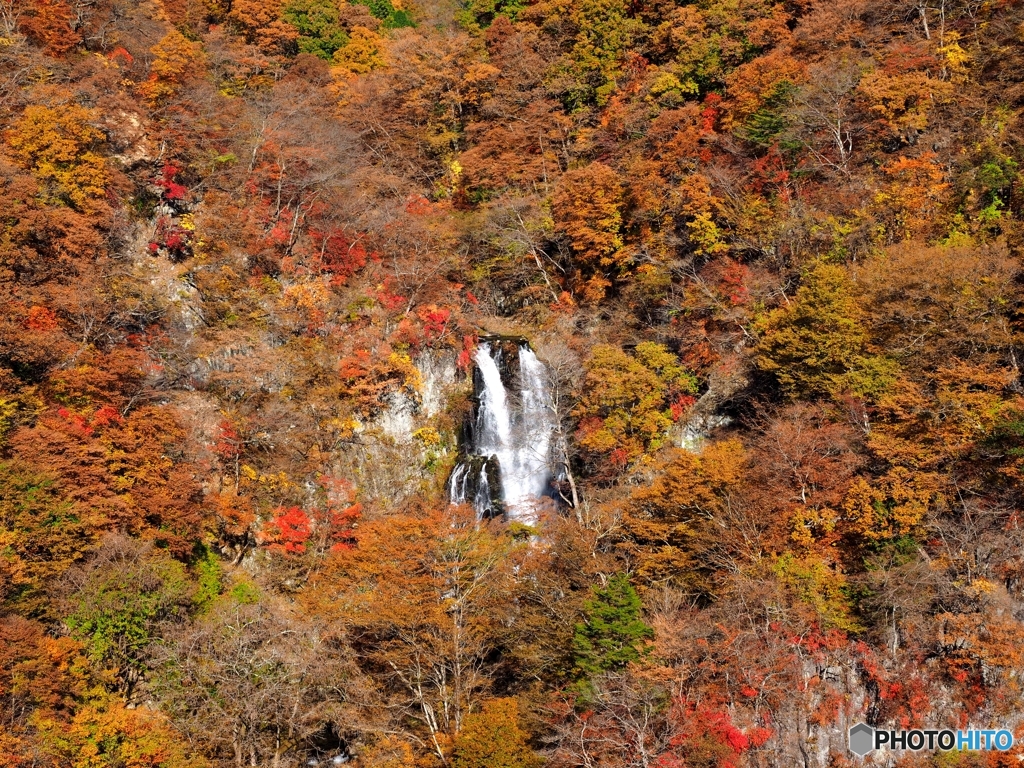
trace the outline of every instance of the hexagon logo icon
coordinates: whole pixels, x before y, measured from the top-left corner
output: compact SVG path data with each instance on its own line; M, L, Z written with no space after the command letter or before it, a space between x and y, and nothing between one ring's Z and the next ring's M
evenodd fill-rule
M863 723L859 723L850 728L848 734L849 750L858 756L862 757L874 750L874 729Z

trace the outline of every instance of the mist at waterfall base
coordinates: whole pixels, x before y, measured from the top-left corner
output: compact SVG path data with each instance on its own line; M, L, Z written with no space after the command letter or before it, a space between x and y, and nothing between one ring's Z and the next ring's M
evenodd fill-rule
M544 497L550 496L556 424L545 366L525 342L519 344L517 350L518 369L512 375L507 371L508 387L501 371L506 365L502 344L485 342L479 345L474 355L476 370L474 381L478 403L462 449L462 456L449 479L449 494L452 504L471 503L480 517L495 517L504 514L508 520L529 524L536 523L538 505Z

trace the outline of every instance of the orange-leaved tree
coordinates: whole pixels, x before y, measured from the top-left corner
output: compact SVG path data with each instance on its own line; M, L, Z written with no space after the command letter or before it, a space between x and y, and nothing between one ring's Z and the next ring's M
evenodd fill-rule
M462 730L475 707L485 698L491 682L486 671L486 660L496 647L500 630L501 566L507 558L513 541L496 529L478 523L472 510L454 507L425 513L395 515L363 523L354 533L354 547L334 551L315 581L315 588L302 594L319 615L340 621L348 628L359 665L384 685L384 692L399 719L396 724L425 740L439 759L448 760L452 739Z
M610 167L601 163L593 163L584 167L567 172L560 180L552 198L552 212L556 230L565 234L569 241L576 261L585 280L581 287L584 298L594 301L601 299L619 272L629 264L630 258L622 239L622 215L624 189L617 173Z

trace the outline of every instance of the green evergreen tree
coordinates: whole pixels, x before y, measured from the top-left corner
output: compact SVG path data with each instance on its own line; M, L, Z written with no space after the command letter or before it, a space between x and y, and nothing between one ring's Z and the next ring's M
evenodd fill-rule
M581 677L590 677L603 672L623 668L629 663L641 660L649 651L646 641L653 637L653 630L641 620L641 601L624 573L612 577L605 588L593 587L593 597L584 604L585 622L576 625L573 642L576 673Z
M382 26L386 29L393 29L415 26L412 17L407 10L400 10L395 8L391 0L353 0L358 4L363 5L368 8L373 16L382 21Z
M346 45L349 40L348 35L341 23L338 6L331 0L292 0L286 6L282 15L283 20L295 27L299 33L297 43L300 52L314 55L329 61L336 51Z

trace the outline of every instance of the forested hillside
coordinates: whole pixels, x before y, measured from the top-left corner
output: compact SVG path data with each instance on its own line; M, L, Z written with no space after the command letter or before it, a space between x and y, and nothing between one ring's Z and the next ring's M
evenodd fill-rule
M198 0L0 0L0 765L12 768L196 768L343 764L372 768L836 768L864 764L847 751L848 726L1011 728L1024 737L1024 383L1021 379L1024 56L1024 5L1016 0ZM551 490L524 519L453 503L449 483L480 405L483 344L537 353L551 426ZM1018 748L1008 753L877 753L867 764L920 768L1019 765Z

